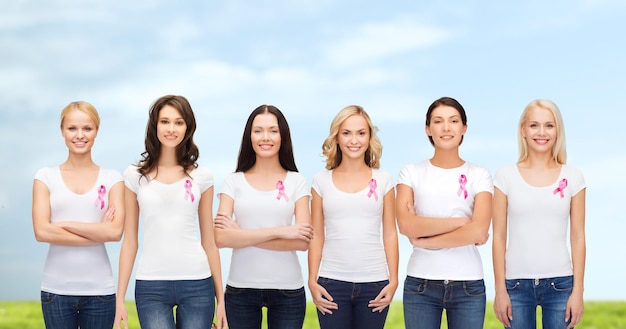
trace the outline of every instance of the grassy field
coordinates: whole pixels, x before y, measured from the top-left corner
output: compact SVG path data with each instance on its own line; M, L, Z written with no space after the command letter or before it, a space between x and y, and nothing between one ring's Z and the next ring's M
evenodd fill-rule
M626 329L626 301L622 302L602 302L594 301L585 303L585 313L582 322L575 328L580 329ZM39 302L23 302L5 301L0 303L0 329L43 329L44 326ZM401 302L394 302L390 310L385 328L394 329L399 329L404 328L403 321L403 314ZM314 306L310 301L307 306L307 312L303 329L310 329L319 328ZM502 325L498 321L493 313L492 305L490 302L487 306L487 312L484 329L503 329ZM139 328L136 314L134 304L128 302L129 320L129 328ZM441 328L448 328L444 323ZM541 328L540 324L537 328Z

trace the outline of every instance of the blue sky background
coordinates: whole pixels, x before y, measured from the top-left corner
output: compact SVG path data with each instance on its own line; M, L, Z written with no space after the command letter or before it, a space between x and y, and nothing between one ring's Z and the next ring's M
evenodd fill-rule
M167 93L187 96L196 112L198 127L195 139L200 149L200 163L214 171L218 191L227 172L233 172L245 119L258 104L274 104L284 112L292 128L297 165L309 180L324 167L320 147L334 115L343 107L354 103L365 107L378 127L383 146L382 168L396 177L402 165L430 157L433 151L423 131L426 107L435 99L447 95L457 98L468 111L469 127L461 152L462 157L492 171L517 160L516 126L523 107L535 98L550 98L560 106L566 125L569 165L583 170L588 185L587 214L588 251L585 298L626 300L626 286L606 283L621 282L626 275L626 218L622 207L626 193L626 156L624 135L626 94L626 42L626 3L616 0L495 2L353 1L146 1L8 0L0 13L0 250L0 299L38 299L40 281L48 245L35 242L30 215L32 180L38 167L59 165L68 154L58 128L60 110L72 100L88 100L100 111L102 123L93 155L97 164L122 171L141 154L148 109L154 100ZM490 245L481 247L489 299L494 298ZM402 282L411 248L402 236L400 274ZM116 273L120 243L109 243L108 250ZM222 250L224 275L228 272L230 250ZM306 279L306 254L300 254ZM133 298L132 284L126 298Z

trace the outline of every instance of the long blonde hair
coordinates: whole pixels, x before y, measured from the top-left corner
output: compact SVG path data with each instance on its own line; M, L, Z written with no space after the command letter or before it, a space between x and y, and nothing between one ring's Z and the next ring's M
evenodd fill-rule
M559 164L565 164L567 159L565 137L565 132L564 123L559 109L555 103L546 99L538 99L529 103L524 110L521 115L518 127L518 132L519 156L518 162L522 162L528 158L528 145L526 140L521 133L524 125L528 119L528 114L532 108L540 108L548 110L554 115L557 132L557 136L552 148L552 158Z
M337 138L341 124L348 118L354 115L360 115L365 119L369 127L370 137L369 146L365 153L364 160L368 167L378 169L380 166L380 159L382 155L382 145L379 139L376 135L378 129L373 125L369 116L361 106L352 105L344 108L337 114L331 123L329 135L325 140L322 146L323 155L327 157L326 164L326 169L330 170L336 168L342 162L342 155L341 151L338 147Z

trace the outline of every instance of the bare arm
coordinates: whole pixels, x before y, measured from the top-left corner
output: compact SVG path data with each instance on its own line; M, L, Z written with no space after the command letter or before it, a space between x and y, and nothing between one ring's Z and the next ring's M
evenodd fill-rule
M568 328L571 328L582 320L584 309L583 301L584 283L584 277L586 258L585 216L586 208L586 189L584 189L571 198L570 213L570 233L571 255L572 259L574 283L572 293L568 301L566 311L566 320L571 320Z
M116 299L116 305L115 328L121 328L121 321L124 321L124 327L128 329L128 316L124 301L136 257L138 246L138 235L139 207L136 194L127 188L125 188L124 198L125 210L124 231L123 240L120 252L119 260L118 281L118 285Z
M468 223L470 219L464 218L450 218L443 220L440 218L434 218L418 216L409 212L409 206L414 204L414 194L412 188L404 184L397 184L396 210L397 220L400 233L410 238L435 236L453 231Z
M491 220L492 196L490 192L480 192L475 196L474 203L474 208L471 222L453 231L426 238L419 238L418 247L429 249L444 248L450 248L474 244L485 244L489 236L488 232Z
M373 312L381 311L388 306L391 302L398 286L398 273L399 255L398 240L395 209L395 190L391 189L384 197L382 225L383 237L383 242L389 274L389 284L383 288L376 298L370 302L368 306L371 307Z
M298 200L295 207L296 219L304 222L288 226L283 226L259 229L242 229L232 223L232 217L234 206L234 200L230 197L224 194L220 194L220 203L217 214L215 218L215 239L218 247L241 248L252 246L260 247L261 244L275 239L298 240L302 240L305 244L299 245L295 243L294 248L285 250L297 250L297 246L306 249L313 233L310 223L310 213L307 217L308 208L308 197L303 197ZM276 245L273 245L277 250Z
M68 231L57 225L52 224L50 221L51 216L50 203L50 193L48 188L44 183L39 180L35 179L33 185L32 218L35 237L38 242L45 242L53 244L71 246L87 246L101 243L87 238Z
M506 288L505 277L505 257L507 240L508 214L508 198L501 190L495 187L492 206L493 228L492 256L495 282L495 288L494 311L499 321L506 327L510 327L510 321L512 317L512 311L510 299Z
M295 203L295 221L296 225L302 225L303 235L311 237L308 239L301 239L303 238L291 239L281 238L275 239L258 244L257 247L277 251L286 251L293 250L304 251L308 250L311 239L313 236L313 229L311 225L311 214L309 204L309 197L302 197Z
M323 248L325 240L325 233L323 207L323 200L319 194L312 188L311 215L312 225L315 237L311 240L308 251L308 284L312 297L314 303L319 311L323 314L332 314L332 310L337 308L337 304L333 302L333 297L327 291L327 290L317 283L318 275L321 262Z
M110 241L118 241L121 239L124 225L124 182L118 182L111 188L108 196L109 208L113 210L112 217L110 220L106 219L98 223L91 223L71 221L57 223L55 224L70 232L88 239L94 241L102 243Z
M214 188L212 187L203 192L200 201L198 212L199 223L201 238L201 242L207 256L215 289L215 295L217 302L216 316L217 320L217 328L227 328L227 323L224 302L224 291L223 286L220 255L215 241L212 209Z

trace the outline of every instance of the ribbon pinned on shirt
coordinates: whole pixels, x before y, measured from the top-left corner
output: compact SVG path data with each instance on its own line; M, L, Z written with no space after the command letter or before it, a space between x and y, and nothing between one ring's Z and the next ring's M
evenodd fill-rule
M568 182L567 179L563 178L559 183L559 186L553 192L553 194L559 193L560 194L560 198L564 198L564 194L563 190L568 186Z
M378 200L378 196L376 192L377 185L377 181L376 180L372 178L369 183L369 191L367 195L370 199L373 194L375 199L377 202Z
M98 190L98 196L94 203L98 208L98 204L101 210L104 208L105 204L104 197L106 193L106 187L103 185L101 185Z
M457 192L457 196L460 196L462 192L464 195L464 199L467 199L468 195L468 192L466 188L467 179L465 175L463 174L461 174L459 178L459 184L460 184L459 188Z
M276 188L278 189L278 193L276 199L279 200L280 200L281 196L287 203L289 200L289 199L285 192L285 187L282 180L278 180L276 184Z
M186 192L184 198L186 201L189 197L192 203L193 203L195 199L194 195L192 192L192 183L188 178L185 182L185 190Z

